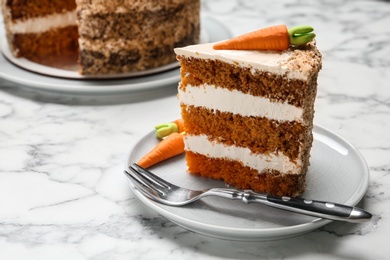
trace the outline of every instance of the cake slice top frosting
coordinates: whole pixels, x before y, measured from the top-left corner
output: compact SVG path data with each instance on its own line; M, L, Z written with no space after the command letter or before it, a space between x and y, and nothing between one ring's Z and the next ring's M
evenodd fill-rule
M315 40L305 45L296 47L291 47L284 51L270 51L248 50L216 50L212 48L215 43L198 44L176 49L174 50L177 55L195 58L215 60L218 60L239 66L251 68L252 72L261 71L269 72L278 75L285 76L289 79L306 80L319 71L321 67L321 55L315 45Z

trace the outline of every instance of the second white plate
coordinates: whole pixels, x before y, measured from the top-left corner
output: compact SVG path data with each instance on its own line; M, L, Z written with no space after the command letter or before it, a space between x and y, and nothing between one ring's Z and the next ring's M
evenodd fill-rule
M271 240L291 237L309 232L331 222L330 220L315 218L280 210L257 204L246 204L240 201L233 201L215 197L208 197L184 207L171 207L154 202L146 198L136 190L132 190L143 203L171 221L185 228L201 234L226 239L248 241L254 241ZM366 162L359 152L348 142L334 133L319 126L314 126L314 141L311 153L311 164L307 178L307 189L302 197L312 199L328 201L350 205L356 205L363 197L368 187L369 179L369 172ZM223 182L194 176L186 172L184 156L176 156L149 169L155 173L165 179L177 185L194 189L200 189L212 187L224 186ZM127 166L137 161L159 142L152 131L142 138L133 148L128 157Z

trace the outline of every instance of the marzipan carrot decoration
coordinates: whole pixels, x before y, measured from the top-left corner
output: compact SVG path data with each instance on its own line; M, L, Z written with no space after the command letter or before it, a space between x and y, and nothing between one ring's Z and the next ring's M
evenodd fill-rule
M136 163L142 167L147 168L153 165L172 157L180 154L184 152L184 143L183 138L184 132L180 133L175 132L170 134L155 146L153 149Z
M287 29L286 25L278 25L264 28L224 41L216 43L213 48L217 50L269 50L282 51L288 49L290 45L302 45L307 43L314 39L316 35L311 31L315 30L310 26L303 25L294 27L290 29Z
M156 126L155 127L156 131L156 135L158 138L162 138L167 136L172 133L176 132L180 133L184 131L184 124L183 119L180 118L172 122L160 124Z

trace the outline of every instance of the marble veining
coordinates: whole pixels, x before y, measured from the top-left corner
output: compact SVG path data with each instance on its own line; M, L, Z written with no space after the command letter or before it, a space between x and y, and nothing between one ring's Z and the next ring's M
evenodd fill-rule
M390 254L388 243L390 228L390 56L390 1L346 0L311 1L295 0L281 1L214 0L202 2L202 13L226 25L234 36L269 25L284 23L288 25L309 24L316 28L317 44L323 55L323 68L320 75L316 107L315 123L335 132L353 144L364 156L370 168L370 183L367 193L358 205L374 214L373 219L367 223L357 224L334 222L310 233L289 239L261 242L241 242L218 239L200 235L177 226L143 205L130 190L126 177L122 173L128 151L135 141L153 128L154 124L178 118L180 114L175 85L160 90L114 97L62 95L28 90L8 81L0 79L0 259L249 259L388 259Z

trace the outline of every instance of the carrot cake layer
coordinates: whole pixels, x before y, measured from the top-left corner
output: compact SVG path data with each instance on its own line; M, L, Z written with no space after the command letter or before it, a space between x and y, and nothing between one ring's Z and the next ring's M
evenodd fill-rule
M74 11L76 7L75 0L36 0L32 1L26 0L20 1L22 0L8 0L5 1L13 21L20 20L25 20L37 17L42 17L56 13L66 13L70 11Z
M281 174L279 170L264 168L260 171L250 166L244 165L239 160L235 160L219 157L212 157L191 151L187 151L186 154L187 165L192 174L224 181L228 184L240 189L251 189L260 192L271 194L278 196L296 196L302 193L305 189L305 180L308 164L302 165L303 170L301 174Z
M59 60L63 65L74 64L75 59L77 61L78 53L78 45L77 41L78 33L76 26L69 26L67 27L58 29L54 29L38 34L31 33L27 34L18 34L14 35L14 45L17 46L17 50L18 56L23 57L35 62L46 65L55 67L59 65Z
M209 60L205 61L197 58L182 59L183 68L182 75L186 75L182 82L183 87L189 86L198 86L204 84L216 86L230 90L235 90L255 96L261 96L276 102L281 101L296 106L301 107L305 105L306 97L302 91L302 88L312 88L315 92L315 85L313 86L312 78L306 82L293 78L289 78L289 85L284 85L286 75L280 75L274 74L264 71L258 71L254 72L250 67L242 67L237 64L233 65L223 61L215 60ZM213 77L216 68L223 73L220 77ZM187 74L188 71L197 72ZM313 75L315 80L317 75Z

